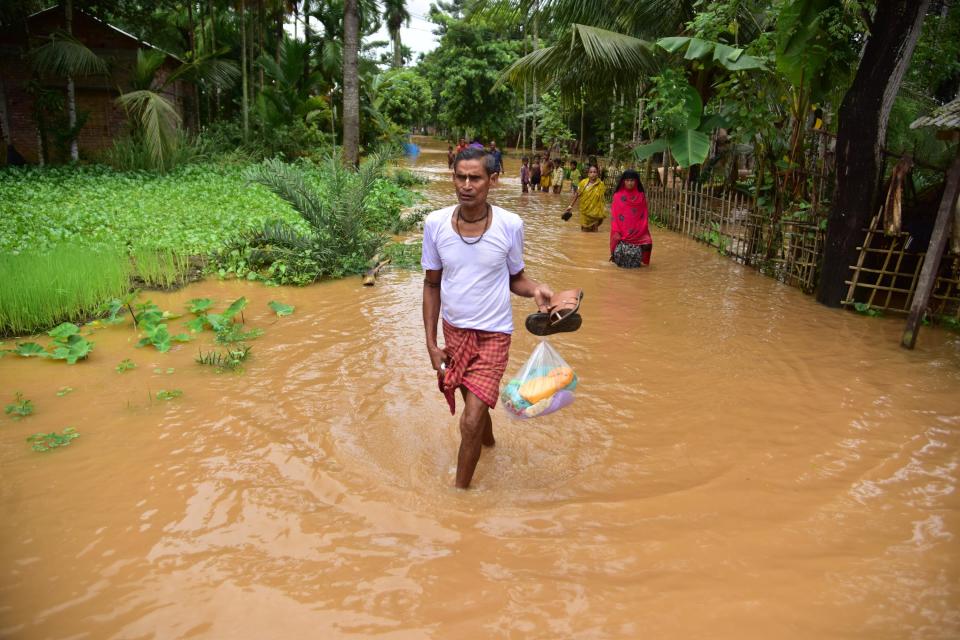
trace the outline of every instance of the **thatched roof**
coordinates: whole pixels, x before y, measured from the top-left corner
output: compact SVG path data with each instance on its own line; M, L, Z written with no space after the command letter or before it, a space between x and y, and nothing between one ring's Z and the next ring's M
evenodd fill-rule
M929 126L935 127L939 129L960 129L960 97L938 108L930 115L921 117L913 122L910 126L911 129Z

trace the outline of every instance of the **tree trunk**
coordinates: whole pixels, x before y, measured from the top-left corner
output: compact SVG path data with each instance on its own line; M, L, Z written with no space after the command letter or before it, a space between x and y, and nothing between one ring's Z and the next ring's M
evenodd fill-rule
M881 151L885 138L890 110L915 47L929 0L889 0L879 3L854 81L844 98L840 109L836 154L837 173L835 195L829 216L823 264L817 296L818 302L831 307L839 307L848 289L845 280L856 255L856 248L863 236L862 230L867 224L879 201Z
M309 19L309 13L311 9L311 5L310 0L305 0L303 8L304 20L304 31L305 51L303 65L303 80L305 85L310 73L310 53L312 36L312 32Z
M399 28L395 32L391 33L391 38L393 45L393 68L400 68L403 66L401 38Z
M584 154L585 142L585 94L581 90L581 101L580 124L580 138L578 148L579 146L579 158L582 163Z
M242 95L241 104L242 112L243 132L244 142L249 141L249 129L248 78L247 51L247 34L245 14L245 0L240 0L240 20L241 44Z
M196 60L197 56L197 50L196 31L193 10L194 0L187 1L189 37L189 44L192 58L190 60ZM193 83L194 94L192 98L192 114L193 120L192 127L193 131L198 131L200 127L200 85L198 81Z
M538 84L536 78L534 78L532 88L532 110L533 116L532 120L531 143L531 154L535 156L537 147L537 141L538 101ZM535 0L533 10L534 10L533 23L533 51L539 50L538 29L538 10L539 0Z
M77 133L75 130L77 119L77 110L75 84L72 76L68 75L66 79L67 81L67 96L68 124L71 132L70 149L70 157L72 162L78 161L79 157L77 137ZM72 35L72 21L73 5L72 0L68 0L64 3L65 17L66 34Z
M217 47L216 40L216 16L214 4L212 0L209 0L208 5L208 12L210 23L210 41L211 51L215 51ZM219 87L215 87L214 91L215 103L215 110L216 118L211 117L211 120L219 119L221 111L221 91Z
M344 162L350 166L357 166L359 162L359 86L358 63L359 29L358 0L344 0L344 6L343 73L343 152Z

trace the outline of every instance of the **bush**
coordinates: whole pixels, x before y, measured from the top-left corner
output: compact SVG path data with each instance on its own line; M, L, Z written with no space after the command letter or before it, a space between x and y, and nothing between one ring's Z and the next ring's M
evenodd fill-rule
M346 168L333 156L318 165L306 162L288 166L275 158L251 169L247 174L249 180L266 186L299 213L309 230L298 229L285 222L268 222L263 228L240 241L229 244L215 259L223 276L228 274L280 284L308 284L324 277L339 277L364 270L370 258L380 251L387 239L386 233L399 225L403 205L412 201L412 195L383 177L386 156L375 154L366 160L358 171Z

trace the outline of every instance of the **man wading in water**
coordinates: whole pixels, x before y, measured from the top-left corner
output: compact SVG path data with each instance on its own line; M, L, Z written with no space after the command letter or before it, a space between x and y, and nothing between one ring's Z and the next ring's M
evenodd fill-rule
M495 445L490 410L495 407L499 393L499 384L506 367L513 328L510 293L534 299L541 312L549 311L553 291L525 276L523 256L524 226L518 215L487 203L488 190L498 179L494 157L481 149L467 149L457 154L453 164L453 179L460 204L429 213L424 225L422 266L425 271L423 295L423 314L428 354L451 411L455 415L455 391L460 390L465 406L460 422L461 439L456 476L456 486L464 489L469 486L481 453L481 446ZM437 324L442 310L445 348L438 347Z

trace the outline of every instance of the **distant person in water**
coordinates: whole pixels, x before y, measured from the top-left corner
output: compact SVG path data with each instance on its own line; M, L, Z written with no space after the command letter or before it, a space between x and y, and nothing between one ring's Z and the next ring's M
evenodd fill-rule
M476 136L468 146L468 148L471 148L483 150L484 149L483 145Z
M595 165L591 165L588 169L586 178L580 181L577 192L563 215L563 220L568 220L571 216L573 206L580 200L580 218L581 230L587 232L596 232L605 217L605 207L604 196L606 187L599 177L599 170Z
M649 229L648 207L643 186L638 173L633 170L627 170L622 175L613 196L611 209L610 258L618 267L631 268L649 265L651 257L653 244Z
M494 158L498 174L503 175L503 155L500 149L498 148L495 140L490 141L490 147L489 152Z
M460 153L462 151L467 147L467 143L464 138L460 138L454 152L455 155Z
M520 216L486 202L489 189L498 182L494 158L483 150L468 149L457 155L454 162L453 181L459 204L429 213L424 223L422 265L425 272L422 310L427 350L432 368L437 372L439 386L453 415L458 390L465 405L459 424L461 438L455 484L464 489L470 485L483 446L493 446L495 442L490 411L497 404L501 379L507 366L513 326L510 293L534 299L541 312L549 312L554 294L550 288L529 278L524 271L524 224ZM439 348L437 325L441 315L444 347Z
M454 159L456 154L455 153L452 145L448 145L448 150L447 154L448 162L448 169L452 169Z
M552 182L553 163L548 157L545 162L542 172L540 182L542 192L549 192Z
M565 178L564 164L562 160L557 160L551 181L554 194L560 194L562 190Z
M579 187L579 183L582 177L576 160L571 160L569 172L570 190L572 193L576 193Z
M529 158L525 156L522 159L522 163L520 172L520 176L522 189L522 193L529 193L530 175Z
M530 181L531 189L536 192L540 190L541 178L541 173L540 156L534 156L531 167Z

